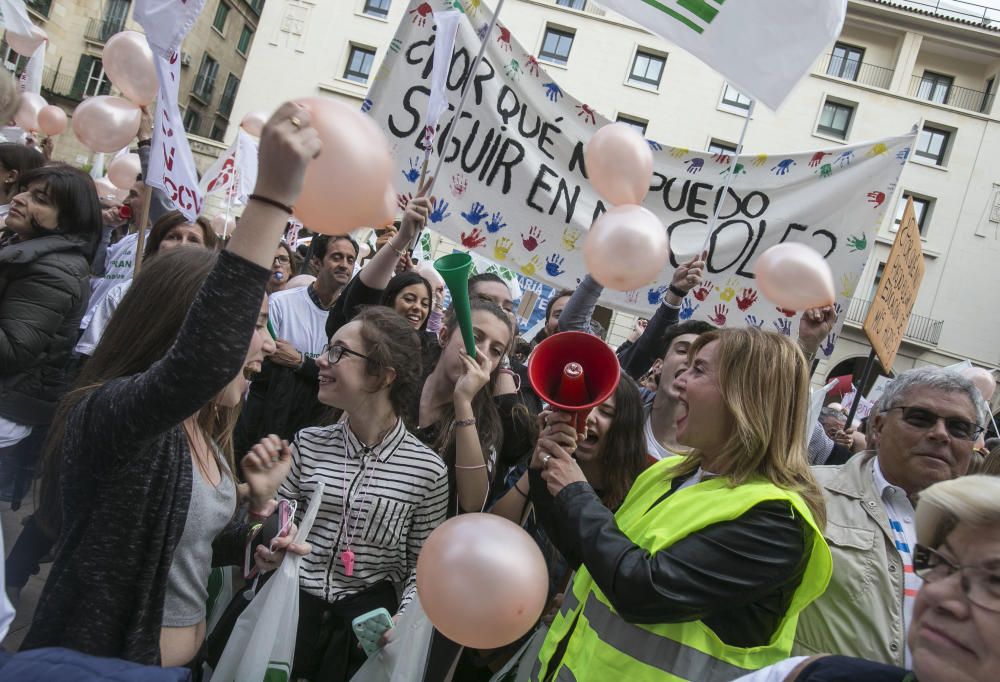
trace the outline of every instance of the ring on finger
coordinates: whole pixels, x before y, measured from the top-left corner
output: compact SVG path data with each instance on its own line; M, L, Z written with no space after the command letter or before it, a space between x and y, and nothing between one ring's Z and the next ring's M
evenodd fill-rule
M543 467L547 467L548 461L550 460L552 456L550 455L545 455L542 459L542 465Z
M296 116L292 116L290 119L290 123L297 129L300 129L302 125L302 121Z

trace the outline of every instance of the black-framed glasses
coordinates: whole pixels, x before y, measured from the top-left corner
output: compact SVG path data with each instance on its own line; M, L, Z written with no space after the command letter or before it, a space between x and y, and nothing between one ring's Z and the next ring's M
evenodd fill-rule
M324 347L323 351L326 355L328 362L332 365L338 364L345 354L354 356L365 359L369 359L367 355L362 354L352 350L338 343L336 344L329 344Z
M902 420L913 427L924 429L929 429L936 425L939 420L943 420L947 431L952 437L971 441L975 441L985 428L973 423L957 418L941 416L925 408L909 406L895 406L881 411L884 413L898 409L902 411Z
M286 265L290 263L290 258L286 255L279 255L274 257L273 262L275 262L282 265Z
M933 583L947 578L956 573L960 573L960 581L963 592L970 603L990 611L1000 612L1000 573L995 569L989 569L983 566L960 566L949 560L933 549L917 544L914 551L913 565L915 574L927 583Z

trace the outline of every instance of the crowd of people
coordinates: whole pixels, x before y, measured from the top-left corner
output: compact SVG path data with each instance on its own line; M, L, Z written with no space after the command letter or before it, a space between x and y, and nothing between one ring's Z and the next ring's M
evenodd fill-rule
M603 289L590 277L547 301L544 327L535 339L520 339L512 292L503 278L486 272L469 278L473 355L463 339L458 311L444 308L445 283L428 263L414 263L409 253L434 206L425 184L367 260L352 237L315 235L305 255L283 240L308 162L325 151L305 109L286 102L262 129L258 181L233 236L221 240L204 218L191 223L137 177L125 225L115 206L102 206L90 176L21 145L0 144L0 209L5 221L0 242L0 490L16 506L34 483L38 504L6 556L0 638L5 634L22 589L42 561L53 562L19 654L0 654L0 680L17 666L45 664L40 652L60 651L61 679L86 656L205 677L233 626L208 624L212 567L231 566L241 579L271 573L291 553L301 556L293 680L349 680L367 660L351 627L356 617L384 607L397 621L417 596L416 565L427 536L450 516L487 511L518 524L535 539L548 567L548 603L536 627L505 648L473 651L435 631L425 646L424 680L778 680L976 681L996 680L1000 654L1000 450L983 458L973 452L991 420L988 405L974 384L956 372L934 368L910 369L891 379L860 429L833 405L810 422L809 399L814 354L837 321L833 307L803 311L796 339L750 327L719 329L705 322L678 319L682 301L701 281L706 261L699 255L678 266L655 313L617 351L621 375L612 393L581 420L547 404L531 385L526 366L533 346L564 331L600 333L592 318ZM293 541L305 510L320 494L318 513L303 545ZM137 140L144 170L148 156L148 119ZM285 513L290 521L264 541L261 534ZM140 234L144 242L142 269L133 278Z

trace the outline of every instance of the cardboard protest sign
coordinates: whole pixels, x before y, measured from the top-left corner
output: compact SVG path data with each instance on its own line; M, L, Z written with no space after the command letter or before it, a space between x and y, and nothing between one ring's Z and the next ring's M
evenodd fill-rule
M475 253L557 289L574 288L586 272L581 249L589 226L606 208L588 182L583 160L585 143L607 120L585 102L573 99L499 21L492 35L486 35L491 17L483 4L465 3L447 83L451 108L443 116L434 151L445 156L429 226ZM601 304L648 317L660 301L675 266L700 250L716 201L723 201L720 219L711 236L704 283L683 300L681 319L704 319L718 326L753 325L793 335L797 324L796 313L777 309L757 292L754 271L755 259L773 244L796 240L817 249L829 262L838 288L838 312L845 311L916 135L912 133L867 143L806 153L745 155L736 161L730 189L721 196L732 157L704 153L649 140L654 156L654 172L644 205L662 220L671 242L671 260L654 282L630 292L605 291ZM434 50L435 28L430 4L412 0L362 108L387 132L399 170L395 179L401 205L416 191L422 161L424 122ZM450 145L448 131L461 90L468 81L472 89ZM474 75L469 72L482 40L488 41L484 59ZM821 348L829 356L838 333L841 322Z

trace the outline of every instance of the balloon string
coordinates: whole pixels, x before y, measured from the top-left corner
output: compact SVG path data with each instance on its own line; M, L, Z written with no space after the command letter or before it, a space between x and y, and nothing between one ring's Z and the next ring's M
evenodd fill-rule
M743 145L745 137L755 106L756 100L751 99L749 107L741 131L735 152L729 166L727 176L723 186L723 189L717 200L713 216L708 226L707 232L704 243L698 253L700 254L707 252L711 239L712 234L715 228L733 177L735 168L742 153Z

